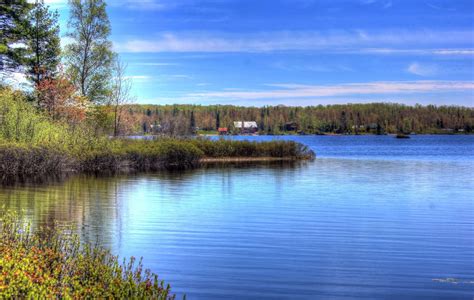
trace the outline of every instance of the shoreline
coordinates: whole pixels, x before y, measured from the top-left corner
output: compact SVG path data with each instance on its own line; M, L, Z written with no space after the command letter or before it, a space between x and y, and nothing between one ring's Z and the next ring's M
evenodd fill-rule
M80 152L55 149L49 147L26 144L8 143L0 144L0 184L7 185L25 181L40 181L46 177L61 176L68 174L107 174L130 173L200 168L212 163L256 163L286 161L309 160L315 158L315 154L312 150L300 143L289 141L272 141L262 142L240 141L225 141L164 139L160 141L132 140L123 140L110 142L100 149L94 149Z
M271 134L273 135L268 134L264 134L248 135L244 134L240 135L234 135L228 134L230 135L206 134L200 134L194 136L198 137L253 137L260 136L269 137L276 136L274 137L295 136L395 136L396 133L374 134L367 133L361 134L345 134L329 133L324 134ZM440 136L449 136L470 135L474 135L474 132L458 132L454 133L423 133L407 134L413 136L433 136L431 135ZM131 135L134 137L156 137L153 135Z
M243 162L272 162L285 161L289 161L304 160L299 158L291 157L273 157L267 156L265 157L206 157L199 159L199 163L203 164L212 163L222 163Z
M257 165L269 163L298 162L311 161L316 158L288 157L272 157L268 156L260 157L240 157L204 157L197 160L194 164L185 167L177 163L166 166L162 164L149 165L140 168L135 165L132 161L128 160L117 161L117 163L113 169L87 170L83 170L73 166L67 165L53 173L28 176L24 174L10 174L7 176L0 176L0 186L13 186L27 183L40 184L47 183L51 181L60 181L71 176L84 175L105 176L122 175L126 175L144 173L151 173L167 171L173 171L194 169L205 168L219 165L236 164L245 164L249 163Z

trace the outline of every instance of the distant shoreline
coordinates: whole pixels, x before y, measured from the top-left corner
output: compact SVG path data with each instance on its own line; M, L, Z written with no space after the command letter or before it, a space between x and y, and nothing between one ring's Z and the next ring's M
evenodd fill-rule
M373 134L344 134L330 133L328 134L275 134L267 135L269 134L255 135L229 135L207 134L200 134L195 136L202 137L228 137L239 136L252 137L263 136L267 137L276 136L280 137L283 136L394 136L398 135L394 133L380 134L381 135ZM431 135L450 136L450 135L454 136L465 135L473 135L474 132L458 132L454 133L424 133L406 134L410 136L422 135L420 136L427 135Z

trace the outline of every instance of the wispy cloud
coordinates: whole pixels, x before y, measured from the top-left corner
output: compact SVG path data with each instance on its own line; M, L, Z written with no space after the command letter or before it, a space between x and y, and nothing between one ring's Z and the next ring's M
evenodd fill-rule
M407 71L407 72L420 76L432 76L437 74L438 69L436 65L428 64L430 65L422 64L421 64L417 62L413 62L408 66Z
M362 0L360 3L363 5L376 5L374 4L380 5L383 9L387 9L391 7L392 7L393 3L392 0Z
M169 63L151 62L138 62L136 63L131 63L131 65L144 66L176 66L180 64L176 63Z
M378 95L394 95L448 92L470 92L474 91L474 82L464 81L399 81L395 82L378 82L358 83L327 85L311 85L289 84L270 84L270 86L278 89L251 91L213 91L197 93L192 93L185 95L191 98L220 99L252 100L265 99L287 99L310 98L324 97L345 96Z
M182 74L174 74L170 75L166 75L169 77L176 79L190 79L194 78L190 75Z
M163 1L151 0L121 0L123 1L118 1L111 5L121 6L125 6L129 9L134 10L161 10L166 9L174 2L170 0L167 4Z
M115 7L124 7L128 9L135 10L162 10L178 6L176 5L179 3L175 1L150 0L116 0L114 1L108 1L108 5ZM68 0L44 0L46 4L54 8L60 8L65 6L68 4ZM36 0L28 0L28 2L33 2Z
M286 71L306 71L319 73L334 72L354 72L355 70L350 66L338 63L325 64L303 63L286 62L282 60L272 62L269 67Z
M126 76L123 78L128 79L129 79L133 81L138 81L142 82L151 80L152 78L151 76L145 75L129 75L131 76Z
M427 49L421 51L429 51L433 52L448 45L453 46L448 49L454 52L459 47L462 51L466 51L466 43L471 46L469 41L474 40L474 31L470 30L458 31L431 31L427 30L411 31L400 30L396 31L375 31L371 32L360 30L340 31L284 31L238 34L233 34L214 32L185 32L175 33L169 32L159 33L148 39L138 38L116 43L116 50L123 52L258 52L304 50L353 51L359 49L381 49L385 49L385 53L389 53L389 48L393 51L410 51L410 45L416 45ZM469 46L468 51L473 51Z
M391 55L428 55L451 56L474 56L474 49L461 49L463 48L455 49L407 49L385 48L361 48L363 49L347 50L343 50L339 52L358 54L356 53L365 54Z

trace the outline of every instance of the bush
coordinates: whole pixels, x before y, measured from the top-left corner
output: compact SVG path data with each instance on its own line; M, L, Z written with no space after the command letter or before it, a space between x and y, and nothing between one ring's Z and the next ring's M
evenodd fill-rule
M184 140L170 139L165 139L156 141L134 140L121 140L111 141L108 146L100 150L91 151L84 155L80 162L80 170L90 172L116 172L120 170L128 169L136 171L154 171L162 169L184 169L196 167L203 155L203 152L190 142Z
M44 228L34 232L17 214L10 212L0 212L0 298L27 299L51 299L55 298L76 299L106 299L110 298L127 299L142 299L146 298L161 299L174 299L169 286L158 280L158 276L147 270L143 271L141 259L137 263L133 256L128 263L124 260L120 265L118 258L105 249L85 244L81 246L78 235L73 233L72 227L62 227L57 224L52 228Z
M14 182L18 180L23 181L27 179L33 179L45 176L58 175L62 173L68 164L69 158L66 154L56 150L45 147L35 146L28 146L17 143L0 142L0 182Z
M204 155L207 157L263 157L284 158L307 159L313 159L315 156L314 152L304 145L293 141L277 141L261 142L239 141L235 141L222 139L217 141L213 141L206 139L196 139L191 141L198 148L203 151Z

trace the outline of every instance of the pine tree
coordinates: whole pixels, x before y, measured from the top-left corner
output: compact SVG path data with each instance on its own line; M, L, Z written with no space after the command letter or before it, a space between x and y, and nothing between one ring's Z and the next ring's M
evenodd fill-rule
M196 123L194 113L194 111L191 111L190 120L190 129L191 133L195 133L196 127Z
M58 17L58 13L49 11L48 6L44 5L44 0L37 0L33 8L29 14L31 24L29 31L27 43L28 49L30 54L26 63L26 72L29 79L37 85L44 79L55 77L60 60L60 43Z
M114 56L112 49L112 44L109 40L111 30L109 20L106 11L106 3L102 0L70 0L70 19L68 25L70 31L67 36L73 41L66 48L67 71L82 96L86 96L91 101L98 103L102 103L106 100L109 93L109 87L108 83L111 76L111 68Z
M27 53L26 47L18 47L18 45L24 45L30 24L27 17L32 5L25 0L2 0L0 3L0 72L6 74L17 71L20 66L24 63Z
M216 113L216 129L217 131L220 127L220 114L218 110Z

